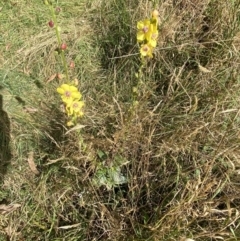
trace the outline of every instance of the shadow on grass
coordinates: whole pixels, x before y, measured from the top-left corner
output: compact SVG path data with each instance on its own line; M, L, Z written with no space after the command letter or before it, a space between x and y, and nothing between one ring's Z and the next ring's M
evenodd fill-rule
M65 126L66 120L65 114L56 106L54 105L50 105L52 106L45 107L44 110L44 116L35 117L40 119L34 121L38 122L42 118L46 118L47 121L40 125L39 131L42 133L38 147L40 151L46 154L45 158L56 158L62 155L65 155L68 149L69 149L68 140L67 136L65 134L66 130ZM44 159L43 162L45 162ZM64 149L66 148L67 150Z
M11 158L11 153L9 144L10 142L10 121L7 114L3 109L3 98L1 94L0 96L0 185L3 181L3 178L7 170L7 167L10 162Z
M137 6L133 1L129 1L128 4L123 0L119 0L117 5L114 1L109 1L108 5L103 4L101 8L102 13L100 13L105 15L104 19L103 21L101 15L100 15L96 25L96 31L100 32L97 42L100 46L102 50L102 54L101 63L103 68L108 70L114 66L119 65L119 68L126 67L126 70L130 68L124 65L127 59L120 57L133 53L136 44L134 28L131 23L132 23L132 14L137 7ZM128 9L130 5L132 9ZM105 12L110 12L106 15ZM117 11L119 14L115 14Z

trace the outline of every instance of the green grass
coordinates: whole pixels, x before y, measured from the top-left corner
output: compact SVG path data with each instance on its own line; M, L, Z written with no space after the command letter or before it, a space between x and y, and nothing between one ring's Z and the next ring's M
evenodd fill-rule
M48 22L51 18L47 7L40 1L4 1L0 5L1 32L0 41L0 94L3 99L3 105L0 109L0 156L1 160L0 219L0 240L64 240L68 241L87 240L124 240L128 241L182 240L190 238L196 241L225 240L240 240L239 158L240 128L239 106L240 86L239 72L240 26L239 1L210 0L200 1L142 1L88 0L58 1L62 10L59 16L62 38L69 45L66 53L67 63L74 59L75 69L70 71L71 78L79 79L79 88L86 104L81 124L85 126L81 131L81 142L77 131L67 132L66 117L61 108L61 101L55 89L61 84L59 80L48 81L53 74L62 72L62 64L55 52L57 41L53 30L48 27ZM149 16L155 7L160 13L159 40L154 56L143 69L144 73L137 98L138 102L137 108L131 109L133 101L132 89L138 82L136 75L140 66L136 36L136 22ZM30 151L34 153L34 161L40 173L36 175L31 171L28 161ZM17 205L12 211L2 212L3 205Z

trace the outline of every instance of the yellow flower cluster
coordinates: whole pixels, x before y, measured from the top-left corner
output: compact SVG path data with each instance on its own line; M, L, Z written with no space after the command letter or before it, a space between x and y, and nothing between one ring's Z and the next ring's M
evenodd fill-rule
M81 101L82 96L81 94L75 86L66 84L62 84L58 89L57 87L57 91L61 96L61 98L64 103L66 107L66 111L69 117L71 117L71 122L70 120L67 124L68 126L73 125L77 118L83 116L83 112L82 109L84 105L84 103L85 102Z
M153 49L156 47L157 43L158 32L157 28L158 22L158 11L156 10L154 10L150 19L146 19L138 22L137 25L138 32L137 33L137 41L141 44L140 51L141 56L144 57L148 56L148 57L152 58Z

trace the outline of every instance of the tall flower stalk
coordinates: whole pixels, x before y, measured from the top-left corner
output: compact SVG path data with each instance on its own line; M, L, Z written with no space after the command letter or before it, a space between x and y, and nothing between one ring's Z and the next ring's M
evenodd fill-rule
M60 54L63 67L65 75L63 76L67 79L66 80L61 86L57 88L57 92L61 95L62 102L63 102L65 106L65 110L68 117L67 127L68 126L72 126L77 124L78 118L82 117L83 113L82 109L85 103L81 100L82 96L78 89L75 85L76 85L75 81L70 81L70 75L69 77L68 67L65 55L65 51L67 48L67 44L62 41L61 36L61 30L58 24L57 18L60 11L61 11L60 7L54 7L51 0L45 0L44 2L49 8L51 14L51 18L52 18L48 23L49 27L55 29L55 32L58 44L58 48L57 49L59 54ZM75 62L71 61L70 66L72 68L74 67L74 63Z
M49 26L55 29L55 31L58 43L58 50L60 54L62 63L64 68L64 70L66 77L67 82L70 82L68 71L68 68L66 58L64 52L66 50L67 46L66 44L62 42L61 35L60 33L61 29L58 25L57 16L58 13L59 15L60 9L59 7L54 8L54 7L51 2L50 2L46 0L45 2L49 7L50 12L51 14L52 20L49 21Z
M145 66L148 58L153 58L153 52L157 45L157 41L159 33L158 32L158 14L159 14L157 10L154 10L151 17L137 22L137 33L136 37L139 44L140 59L141 63L137 73L136 72L137 83L132 92L133 96L133 102L130 111L131 115L134 110L136 110L138 103L137 97L140 96L141 88L143 84L144 73L143 72Z

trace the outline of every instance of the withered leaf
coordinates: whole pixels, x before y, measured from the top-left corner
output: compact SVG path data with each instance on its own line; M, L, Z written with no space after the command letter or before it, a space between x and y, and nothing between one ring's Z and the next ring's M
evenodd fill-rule
M198 63L199 70L204 73L209 73L212 71L208 69L199 64Z
M75 228L81 225L82 224L78 223L77 224L62 226L58 227L58 229L68 229Z
M87 126L85 125L77 124L77 125L67 131L65 134L66 135L71 132L77 130L81 129Z
M7 205L3 204L1 205L0 206L0 213L3 214L9 213L15 210L20 207L22 206L19 204L13 204Z
M57 74L56 73L52 75L51 75L47 81L45 82L48 83L52 81L56 78Z
M35 175L39 175L39 172L34 161L34 153L32 152L30 152L28 156L28 159L27 159L29 166L31 170Z
M26 107L24 108L25 112L30 113L34 113L38 111L38 109L29 107Z

